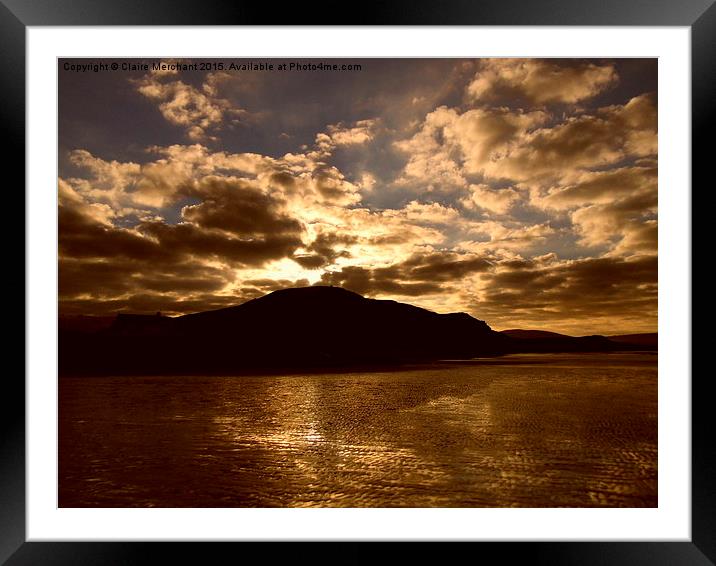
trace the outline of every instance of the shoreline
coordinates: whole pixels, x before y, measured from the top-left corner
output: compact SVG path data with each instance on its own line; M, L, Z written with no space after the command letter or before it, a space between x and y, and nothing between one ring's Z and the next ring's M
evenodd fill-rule
M594 352L519 353L511 353L498 356L467 359L446 359L430 361L387 364L366 364L345 366L279 367L268 367L262 368L248 367L244 370L225 372L209 371L186 373L173 372L161 373L142 372L132 373L59 373L57 378L122 378L129 377L136 378L159 377L173 378L180 377L245 377L319 375L369 373L394 373L408 371L426 371L438 369L447 369L463 366L496 366L503 365L512 366L521 365L528 366L566 363L571 360L587 358L591 359L600 358L618 360L613 356L636 355L658 357L658 350L630 350L628 351Z

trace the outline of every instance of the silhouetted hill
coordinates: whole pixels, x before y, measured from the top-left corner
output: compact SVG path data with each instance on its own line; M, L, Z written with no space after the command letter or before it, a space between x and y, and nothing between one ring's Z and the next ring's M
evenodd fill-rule
M58 317L58 328L60 332L79 332L90 333L109 328L114 322L117 316L98 316L76 315L67 315Z
M658 333L642 333L638 334L631 334L608 336L608 339L615 342L640 346L650 349L656 349L658 346Z
M625 347L600 336L576 338L558 335L544 339L519 339L494 331L484 322L464 313L441 314L397 301L370 299L338 287L315 286L280 290L236 306L172 318L159 315L118 315L111 326L92 332L60 331L60 374L229 374L271 370L335 368L495 356L515 352L608 351Z
M537 339L560 338L575 338L571 336L548 331L538 330L511 329L501 331L501 333L517 339Z
M519 350L523 352L593 352L617 350L657 350L657 334L634 334L614 336L606 336L596 335L576 337L542 330L508 329L500 332L520 342L514 346Z

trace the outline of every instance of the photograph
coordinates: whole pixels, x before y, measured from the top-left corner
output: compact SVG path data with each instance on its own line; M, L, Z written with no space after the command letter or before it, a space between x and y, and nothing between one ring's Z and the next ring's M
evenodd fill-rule
M658 58L86 58L58 57L57 62L57 507L62 508L659 508L658 447Z

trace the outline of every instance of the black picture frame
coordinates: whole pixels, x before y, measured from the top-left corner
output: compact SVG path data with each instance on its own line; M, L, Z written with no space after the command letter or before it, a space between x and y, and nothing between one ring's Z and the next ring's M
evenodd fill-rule
M17 174L16 186L24 186L24 164L25 116L25 32L27 26L128 25L438 25L685 26L691 29L692 71L692 186L706 177L716 96L716 7L711 0L535 0L528 3L523 0L382 1L341 6L321 0L307 6L263 3L173 0L0 0L0 67L3 87L0 114L6 140L10 140L4 153L7 169ZM444 563L473 556L475 560L528 561L547 564L690 564L716 564L716 469L709 431L712 420L707 372L692 379L692 534L690 542L513 542L403 545L365 542L329 543L252 543L263 561L322 562L365 562L399 553L401 560L438 558ZM250 556L230 543L25 542L25 387L19 371L7 371L3 381L5 395L0 421L0 562L11 565L38 564L122 564L183 562L209 564L225 560L225 552L237 559ZM464 544L481 544L467 549Z

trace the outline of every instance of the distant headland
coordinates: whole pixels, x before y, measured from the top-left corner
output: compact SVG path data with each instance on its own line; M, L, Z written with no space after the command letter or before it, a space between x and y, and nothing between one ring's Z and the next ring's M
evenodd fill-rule
M543 331L523 330L494 331L483 321L464 313L440 314L415 306L390 300L371 299L339 287L313 286L279 290L236 306L181 316L119 314L107 324L59 320L59 375L151 375L230 374L304 369L308 371L329 368L347 368L409 364L451 359L463 360L517 353L556 352L598 352L656 350L656 333L607 337L598 335L577 337Z

